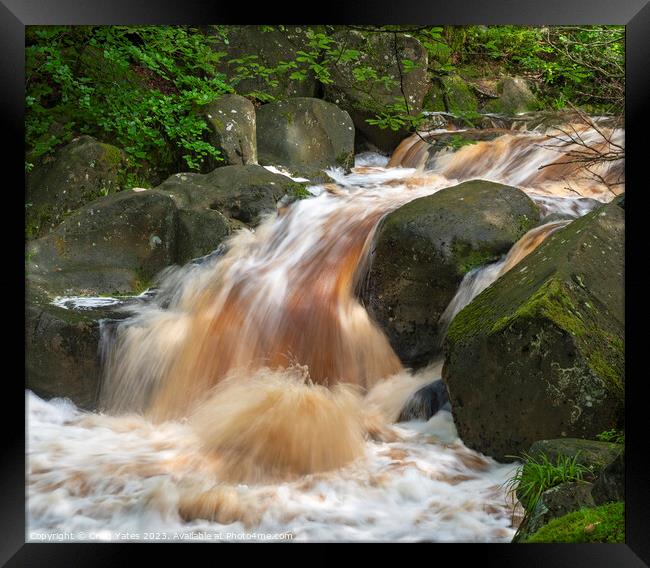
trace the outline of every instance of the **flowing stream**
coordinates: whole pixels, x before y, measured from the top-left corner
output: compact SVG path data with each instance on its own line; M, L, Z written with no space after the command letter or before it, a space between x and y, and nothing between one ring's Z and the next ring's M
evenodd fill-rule
M169 268L161 277L156 293L130 305L131 315L103 337L104 373L99 412L83 412L65 399L46 401L27 391L28 423L28 540L177 540L420 541L509 542L515 532L518 512L504 486L517 464L501 464L462 445L449 412L441 410L427 422L395 423L403 405L416 390L440 377L441 362L416 372L403 368L385 336L353 294L377 225L382 216L410 201L471 178L488 179L521 187L538 203L545 217L554 214L577 217L615 196L603 182L620 174L620 163L597 171L599 177L584 178L573 164L560 164L555 139L539 133L509 134L428 157L427 145L417 136L404 141L389 160L373 153L360 155L352 172L329 171L332 183L309 187L315 197L295 202L265 219L255 231L240 231L218 252L186 266ZM469 272L439 323L444 328L471 299L569 221L548 222L526 234L500 262ZM94 301L90 298L60 298L57 305L82 309ZM581 130L583 139L600 145L597 131ZM623 131L614 131L611 138L622 142ZM555 160L556 167L538 168Z

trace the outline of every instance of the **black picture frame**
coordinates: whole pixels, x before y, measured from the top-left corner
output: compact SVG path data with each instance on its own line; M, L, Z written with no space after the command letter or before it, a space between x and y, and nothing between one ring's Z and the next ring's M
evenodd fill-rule
M532 25L581 24L613 24L626 25L626 184L629 190L626 202L626 502L626 544L545 545L455 546L452 550L454 563L463 562L467 553L478 550L480 561L500 566L553 567L638 567L650 565L650 476L646 467L649 444L642 424L646 405L641 391L645 378L642 363L644 336L644 313L643 246L643 201L650 190L643 168L648 154L642 143L649 133L648 123L650 92L650 0L473 0L427 3L415 0L360 2L351 5L341 2L319 3L317 14L309 16L296 7L283 9L273 2L263 7L203 0L111 0L0 0L0 54L2 133L8 143L3 162L2 226L6 233L2 248L7 269L2 282L6 307L16 308L16 317L4 316L4 326L9 332L3 342L24 373L19 327L24 297L24 249L17 243L24 238L23 212L24 160L24 28L28 25L53 24L304 24L316 23L395 24L525 24ZM25 544L25 432L19 428L20 418L13 416L3 430L0 487L0 566L115 566L116 560L132 552L134 544ZM20 384L14 371L7 371L3 385L5 408L24 408L24 384ZM179 550L168 547L161 550L171 559ZM429 557L427 561L436 562L437 555ZM10 173L17 178L12 184Z

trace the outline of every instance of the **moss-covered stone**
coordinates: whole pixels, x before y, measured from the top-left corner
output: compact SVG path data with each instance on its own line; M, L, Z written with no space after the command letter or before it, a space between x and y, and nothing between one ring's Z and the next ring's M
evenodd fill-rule
M27 193L26 226L28 239L44 235L56 226L73 211L101 196L117 192L123 187L127 169L126 153L114 146L100 142L89 136L81 136L60 149L55 155L46 157L27 177Z
M553 520L522 542L529 543L590 543L594 542L609 543L625 543L625 528L624 505L623 501L592 508L585 508L568 514Z
M424 100L424 109L430 111L448 112L454 114L474 113L478 111L478 101L469 84L458 75L453 74L441 77L434 81L429 89Z
M507 77L498 83L498 87L499 97L488 102L484 107L485 112L510 115L531 111L538 110L540 105L525 80L520 77Z
M354 155L354 126L349 114L335 105L318 99L308 98L295 98L262 106L257 112L257 141L260 164L278 166L283 166L294 173L315 181L324 181L329 178L319 170L338 166L348 170L353 165Z
M452 298L463 276L474 267L498 260L527 230L539 221L539 213L534 203L521 190L495 183L475 180L442 190L430 196L417 199L388 214L378 226L370 257L369 271L361 295L370 313L386 332L394 349L406 364L416 366L426 364L438 349L438 320Z
M624 396L624 312L623 308L624 212L615 202L577 220L552 235L535 251L484 291L456 316L449 328L445 348L447 358L443 371L449 390L459 435L469 446L499 459L526 451L535 440L565 437L593 438L601 431L620 426L623 416Z

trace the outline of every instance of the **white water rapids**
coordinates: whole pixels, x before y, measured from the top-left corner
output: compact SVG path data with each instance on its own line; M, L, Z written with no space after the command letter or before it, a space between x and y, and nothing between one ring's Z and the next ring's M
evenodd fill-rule
M161 283L160 300L141 302L125 326L103 394L108 412L83 412L64 399L44 400L27 390L27 541L380 541L509 542L514 534L513 502L504 485L515 472L516 464L503 465L462 445L449 412L440 411L427 422L391 423L410 393L440 377L440 364L412 374L390 359L376 360L385 340L352 294L353 276L379 218L402 204L474 177L505 177L509 184L518 181L545 213L585 214L596 202L582 200L583 195L606 203L614 196L597 183L580 182L580 195L548 179L536 187L532 171L548 158L543 150L527 152L526 175L515 175L504 158L483 176L476 170L478 143L441 160L434 171L386 166L386 157L363 154L352 173L329 172L335 183L310 187L315 197L297 202L266 220L254 231L235 234L225 255L174 271ZM218 408L242 430L263 431L268 425L238 408L237 393L251 393L257 405L274 385L295 394L296 414L286 418L290 422L312 403L305 388L357 426L356 410L387 418L378 434L350 439L350 460L339 468L269 480L249 479L250 470L236 470L241 479L230 479L232 469L206 451L205 431L216 430L215 439L224 436ZM282 372L258 366L251 353L257 351L264 362L289 347L297 365L308 365L317 384L318 364L328 372L341 368L368 391L331 391L296 378L292 365ZM181 368L194 380L206 368L230 378L234 368L242 375L239 382L229 383L195 411L188 381L168 387ZM459 290L463 305L500 274L507 258L487 269L490 282L471 280ZM73 310L118 302L118 298L56 298L57 305ZM295 328L320 301L324 315L315 327ZM315 444L340 443L342 422L332 425ZM245 326L237 329L231 344L223 337L233 320L234 305ZM507 152L509 142L500 139L485 143L482 152ZM153 393L162 392L155 416L143 411ZM188 327L196 330L206 312L211 314L207 331L189 336ZM223 341L221 351L204 351L207 341ZM197 349L196 357L184 358L190 346ZM472 164L461 176L463 159ZM311 352L301 353L305 337ZM216 282L220 283L215 295L208 294ZM517 164L523 159L517 140ZM345 351L361 340L358 351ZM293 441L290 423L285 434ZM340 347L332 338L344 338Z

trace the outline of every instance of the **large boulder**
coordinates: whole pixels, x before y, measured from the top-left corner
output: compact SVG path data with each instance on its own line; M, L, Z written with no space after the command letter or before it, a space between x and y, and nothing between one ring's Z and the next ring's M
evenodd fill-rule
M232 230L244 226L253 227L259 224L263 216L276 211L278 202L286 195L299 196L304 190L304 185L294 181L287 176L270 172L266 168L257 165L227 166L216 169L206 174L182 173L173 175L155 189L172 199L180 211L189 210L206 214L218 213L227 218ZM204 230L199 227L193 227L191 223L186 223L185 229L192 235Z
M277 98L294 97L311 97L316 95L318 87L313 72L308 69L304 77L298 78L293 73L293 69L285 64L294 62L299 55L298 51L311 51L307 34L308 26L264 26L244 25L226 27L224 35L217 35L213 38L215 50L225 54L220 64L220 70L231 78L239 78L235 83L236 92L242 95L261 93ZM264 72L259 71L260 66Z
M354 162L354 126L349 114L335 105L319 99L301 97L263 105L257 112L257 140L260 165L280 165L297 174L306 176L314 181L324 179L323 169L334 167L351 168Z
M603 431L622 426L624 404L624 212L617 200L576 220L550 236L541 246L480 294L454 318L449 328L445 343L446 360L443 369L459 434L468 446L502 461L527 449L537 440L566 437L593 438Z
M107 320L124 318L127 314L110 307L76 308L53 305L50 298L42 291L30 287L27 294L25 338L26 387L43 397L67 397L83 409L92 409L96 407L100 387L101 371L100 347L101 327Z
M476 180L441 190L432 195L414 200L385 216L378 227L370 254L368 273L360 294L370 314L383 328L400 359L409 366L422 366L434 357L439 347L439 318L453 297L464 275L472 268L498 260L529 229L539 221L539 212L534 202L519 189L491 182Z
M446 112L454 114L473 113L478 113L478 101L469 84L461 77L457 75L449 75L440 77L430 85L423 102L424 109L428 111L441 112Z
M68 217L55 229L46 236L31 242L28 247L28 277L33 282L39 284L51 292L65 294L131 293L143 290L155 274L175 261L175 252L178 215L174 202L168 195L154 190L140 191L128 191L98 199L79 209Z
M209 129L208 141L220 151L223 161L217 162L212 159L207 160L204 166L206 173L219 165L245 165L257 163L256 119L254 106L247 98L234 94L226 94L213 102L201 107L200 113L208 125Z
M505 77L497 86L499 97L488 102L485 107L485 111L499 114L512 115L537 110L539 106L538 101L525 80L520 77Z
M89 136L81 136L58 150L54 156L43 159L28 176L26 188L27 196L26 222L27 236L32 238L44 235L64 219L71 212L99 197L120 191L124 181L127 163L126 154L115 146L103 143Z
M416 38L406 34L363 32L355 30L344 30L333 35L337 44L360 53L357 58L348 59L340 58L332 69L332 82L324 85L325 97L350 113L356 127L373 145L385 152L391 152L408 133L404 128L394 130L370 124L366 120L375 118L390 105L404 105L406 97L410 114L416 116L422 109L423 101L430 85L427 77L428 59L427 51ZM408 68L403 64L404 59L410 61ZM368 74L362 71L369 68Z

